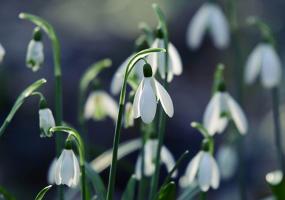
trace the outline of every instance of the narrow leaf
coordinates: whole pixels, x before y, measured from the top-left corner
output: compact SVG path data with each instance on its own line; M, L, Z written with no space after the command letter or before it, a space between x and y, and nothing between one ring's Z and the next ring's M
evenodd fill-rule
M127 186L123 194L121 199L124 200L131 200L135 199L135 194L136 180L137 182L135 175L132 175L128 182Z
M101 178L97 172L93 169L92 168L87 162L85 165L86 170L86 174L88 178L91 182L93 186L96 193L97 198L95 199L101 200L105 200L106 198L106 189L104 184Z
M0 135L1 137L4 133L8 125L11 121L15 114L28 97L32 95L32 93L41 87L47 81L44 79L40 79L29 86L20 94L13 106L10 112L6 118L0 129Z
M35 199L36 200L42 200L47 192L51 189L52 185L48 185L50 186L47 186L40 191L37 195Z
M180 196L176 199L179 200L193 200L200 192L200 191L199 187L195 184L196 185L189 186L188 188L184 189Z
M99 173L101 172L110 166L112 161L112 149L110 149L108 150L99 156L94 160L90 163L91 167L96 171ZM141 148L142 144L141 145L141 140L142 139L138 138L123 143L119 145L118 152L118 160Z
M157 200L174 200L176 199L175 195L176 197L176 187L174 182L170 182L166 185L165 185L159 193Z

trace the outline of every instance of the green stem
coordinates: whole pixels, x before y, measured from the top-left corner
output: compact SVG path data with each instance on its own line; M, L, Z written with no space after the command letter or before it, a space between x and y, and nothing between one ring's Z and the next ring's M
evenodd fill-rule
M165 52L165 50L160 48L153 48L149 49L143 50L135 54L130 60L125 71L123 84L122 87L120 95L119 104L119 109L118 116L116 124L115 133L113 143L112 161L110 171L108 185L107 196L107 200L113 200L113 195L115 187L115 182L117 166L117 162L118 150L120 138L124 108L126 93L127 80L129 75L137 62L144 57L151 53L158 52Z
M200 198L198 199L202 200L206 200L207 198L207 192L201 192L200 194Z
M279 161L279 165L283 173L284 176L285 172L285 168L284 155L282 147L282 140L281 131L282 133L280 122L280 114L279 107L280 103L279 100L280 96L278 88L273 88L272 91L273 117L274 123L275 143L277 150L277 157Z
M59 133L62 132L67 133L74 137L76 139L77 149L79 153L79 158L81 173L81 188L82 200L87 200L87 189L86 184L85 159L85 150L83 141L80 135L76 130L69 127L61 126L57 126L50 129L51 132Z

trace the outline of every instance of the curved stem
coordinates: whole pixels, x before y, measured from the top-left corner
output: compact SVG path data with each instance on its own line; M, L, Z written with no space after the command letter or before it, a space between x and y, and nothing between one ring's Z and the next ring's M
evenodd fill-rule
M109 175L108 187L107 194L107 200L113 200L113 195L115 186L115 182L117 166L117 160L118 148L120 139L120 135L121 131L123 114L126 95L126 89L128 76L134 67L136 62L140 59L146 56L151 53L158 52L165 52L165 50L160 48L153 48L149 49L143 50L134 55L130 60L125 71L123 84L122 87L120 95L119 104L119 109L118 116L115 129L115 133L113 143L113 145L112 162Z
M85 171L85 153L84 144L82 139L80 135L76 130L69 127L61 126L57 126L50 129L51 132L59 133L62 132L67 133L74 137L75 138L77 142L76 144L79 154L79 156L80 160L79 160L81 172L81 185L82 199L84 200L88 199L86 198L87 194L86 180Z

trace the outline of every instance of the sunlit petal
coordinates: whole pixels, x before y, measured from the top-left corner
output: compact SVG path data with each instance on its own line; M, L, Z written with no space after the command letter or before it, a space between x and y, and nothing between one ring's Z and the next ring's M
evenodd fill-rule
M170 172L173 168L175 165L175 160L173 156L169 150L164 146L162 146L161 151L161 159L162 163L164 163L166 167L168 172ZM176 177L178 173L177 169L173 174L172 177Z
M212 172L211 167L212 163L211 156L210 154L206 152L202 152L201 160L199 165L198 174L198 183L202 191L204 192L208 191L209 188L211 184L212 178Z
M144 81L143 79L137 89L136 93L135 94L133 105L133 112L134 118L137 118L141 116L140 109L140 101L142 92L143 84L144 86Z

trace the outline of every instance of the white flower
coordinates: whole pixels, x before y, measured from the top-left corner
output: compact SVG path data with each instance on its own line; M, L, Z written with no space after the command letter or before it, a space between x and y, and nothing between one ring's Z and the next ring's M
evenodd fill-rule
M220 8L217 4L213 3L204 3L194 16L192 20L189 24L187 30L187 42L190 48L197 49L201 44L203 38L206 32L209 31L211 37L216 48L223 49L227 47L229 43L230 39L229 25L225 16Z
M47 180L49 184L55 184L55 172L57 160L57 158L54 158L51 164L50 165L49 170L48 168L48 173Z
M217 131L217 133L222 133L225 129L228 123L228 118L231 118L235 124L238 130L241 134L246 134L248 127L247 120L244 113L241 108L235 100L227 92L217 91L213 96L207 106L203 117L203 124L208 131L210 135L214 135Z
M64 184L70 187L75 187L78 185L80 176L80 171L79 164L77 158L72 150L64 149L61 154L56 163L55 170L55 183L58 185Z
M33 39L29 43L27 51L26 60L27 67L31 68L33 72L39 70L40 67L44 60L44 58L43 45L41 41L37 41Z
M137 90L135 95L133 104L134 118L136 118L141 117L144 123L151 123L154 118L156 113L157 103L159 101L160 101L163 108L166 113L169 117L172 117L174 113L174 110L172 101L169 95L165 89L163 87L152 75L152 70L150 65L145 63L144 68L144 77L141 82Z
M201 190L205 192L209 190L210 186L211 187L216 190L219 186L220 180L220 175L218 167L216 162L212 155L208 152L204 151L201 151L191 160L186 169L185 174L180 180L179 182L182 187L186 187L186 186L190 185L196 180Z
M262 43L257 45L249 56L247 61L246 64L244 78L245 76L245 82L248 84L252 84L256 79L259 74L260 74L261 78L261 82L264 87L267 88L272 88L277 86L280 84L282 75L282 68L281 61L275 50L272 45L266 43Z
M217 156L217 160L220 170L222 179L228 179L232 177L236 171L238 162L238 157L236 151L230 146L228 145L224 145L226 146L222 146L218 149Z
M266 181L271 185L275 186L279 184L280 184L283 179L283 174L281 170L275 170L277 171L268 172L270 173L266 174Z
M55 126L55 121L52 112L49 108L44 108L39 110L39 124L41 132L41 137L51 137L52 135L50 131L49 133L49 129Z
M146 176L152 176L155 170L155 161L157 150L158 144L158 140L156 139L148 139L144 147L144 175ZM161 163L159 164L165 164L166 167L168 172L172 170L175 165L175 161L173 156L169 150L164 146L162 146L160 154L161 159ZM142 158L140 154L136 163L135 170L136 177L141 180L142 172L142 167L141 169L142 162ZM176 170L173 174L173 177L176 177L178 173Z
M1 64L3 60L6 53L6 52L3 46L2 45L1 43L0 46L0 62Z
M125 129L126 128L134 126L134 120L133 105L131 102L127 102L125 108L124 124Z
M120 92L123 82L125 71L130 60L133 55L131 55L122 63L116 71L112 79L111 84L111 93L114 95L118 94ZM139 80L141 80L143 76L143 68L144 62L143 60L139 60L135 65L133 70L132 73L136 75Z
M103 91L93 91L89 96L86 102L84 112L84 117L87 119L93 118L95 120L102 120L106 118L108 116L114 120L115 121L117 120L118 110L118 106L115 100L107 93Z
M183 69L182 68L182 63L181 58L177 50L172 43L169 42L168 47L168 64L167 81L169 82L173 79L173 75L181 75ZM165 58L166 54L164 52L160 53L154 53L148 56L148 59L152 68L156 70L158 67L161 76L164 80L165 78ZM163 39L157 38L156 38L152 45L152 48L165 48L164 41Z

